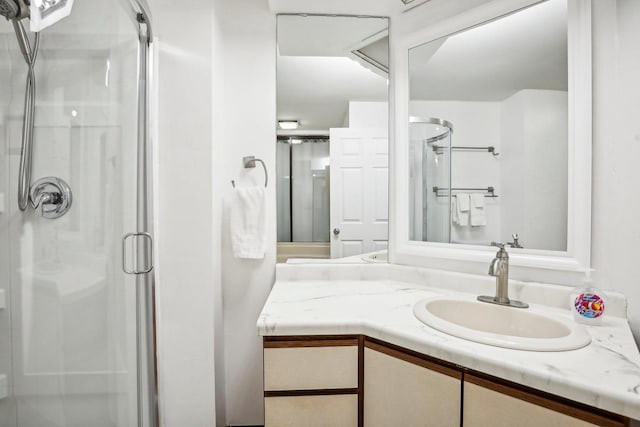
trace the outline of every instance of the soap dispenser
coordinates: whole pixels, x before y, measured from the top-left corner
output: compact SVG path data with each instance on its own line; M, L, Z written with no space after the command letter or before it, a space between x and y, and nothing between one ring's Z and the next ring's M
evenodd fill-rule
M578 323L589 325L598 325L602 323L605 307L605 296L602 291L595 288L593 281L593 269L588 269L585 273L582 286L574 289L570 296L570 308L573 314L574 320Z

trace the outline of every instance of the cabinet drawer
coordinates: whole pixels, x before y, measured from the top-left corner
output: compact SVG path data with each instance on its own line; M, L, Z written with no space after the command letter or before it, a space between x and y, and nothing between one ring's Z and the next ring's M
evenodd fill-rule
M269 397L265 398L265 427L358 427L358 400L357 395L323 395L321 396L303 396Z
M318 347L264 348L264 391L271 391L358 388L358 348L356 344L322 347Z

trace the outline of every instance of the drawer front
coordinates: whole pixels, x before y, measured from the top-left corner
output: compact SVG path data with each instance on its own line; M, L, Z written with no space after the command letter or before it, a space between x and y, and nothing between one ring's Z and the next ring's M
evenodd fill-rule
M315 347L271 348L264 348L264 391L331 389L358 388L358 346Z
M358 402L357 395L324 395L322 396L303 396L269 397L265 398L265 427L358 427Z

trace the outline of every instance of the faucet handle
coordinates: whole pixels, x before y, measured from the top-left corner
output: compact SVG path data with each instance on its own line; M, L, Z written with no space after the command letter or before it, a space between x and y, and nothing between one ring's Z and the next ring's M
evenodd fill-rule
M496 257L502 259L508 259L509 257L506 247L513 246L509 243L491 242L491 246L499 248L498 252L496 253Z
M42 217L52 219L57 218L65 214L71 206L72 202L72 193L67 183L60 178L52 177L43 177L32 184L30 191L30 200L33 207Z
M518 233L514 233L512 234L513 242L510 242L509 245L514 248L523 248L523 247L519 242L519 237Z

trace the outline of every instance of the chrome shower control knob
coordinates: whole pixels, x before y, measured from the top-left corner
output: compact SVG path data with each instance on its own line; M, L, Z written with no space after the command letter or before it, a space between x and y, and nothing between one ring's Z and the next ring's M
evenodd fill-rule
M54 219L63 216L70 208L72 204L72 193L70 188L64 180L56 177L45 177L36 181L32 186L30 190L30 201L33 208L45 218L50 219Z

